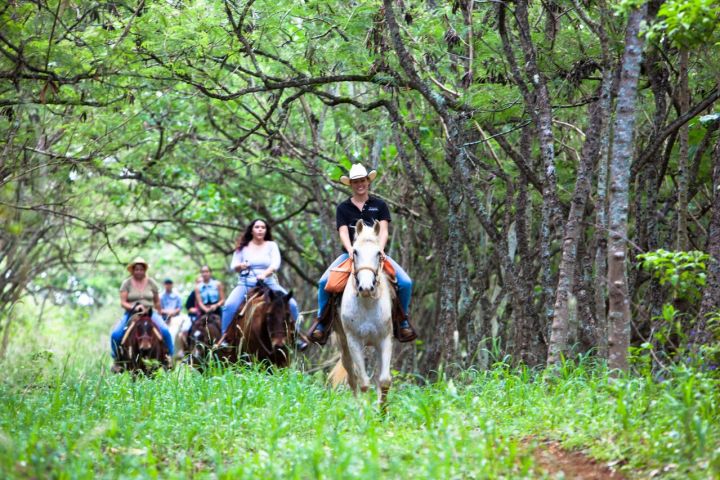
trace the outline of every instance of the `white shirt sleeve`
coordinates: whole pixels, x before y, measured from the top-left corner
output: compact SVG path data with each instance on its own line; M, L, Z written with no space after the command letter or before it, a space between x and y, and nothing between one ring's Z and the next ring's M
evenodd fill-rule
M273 268L273 271L277 272L280 267L281 263L281 258L279 248L275 242L270 242L270 267Z
M240 265L243 261L242 255L241 251L235 250L235 251L232 258L231 264L231 268L234 272L236 268L236 267Z

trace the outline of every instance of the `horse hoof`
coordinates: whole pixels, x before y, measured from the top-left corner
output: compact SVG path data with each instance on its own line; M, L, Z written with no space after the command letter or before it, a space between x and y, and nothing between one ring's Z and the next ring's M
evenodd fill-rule
M361 392L365 393L366 392L368 391L369 387L370 386L361 386L360 388Z

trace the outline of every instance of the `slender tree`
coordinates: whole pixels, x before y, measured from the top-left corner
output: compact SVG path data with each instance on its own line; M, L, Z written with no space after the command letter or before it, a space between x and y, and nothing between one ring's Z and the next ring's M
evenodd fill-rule
M631 318L627 274L628 197L629 193L630 161L633 155L633 141L635 125L637 88L644 41L640 36L640 26L646 15L647 4L629 10L625 39L625 48L622 59L618 95L613 133L612 152L610 163L610 183L608 249L609 333L608 341L609 355L609 366L613 369L627 369L627 352L630 341Z

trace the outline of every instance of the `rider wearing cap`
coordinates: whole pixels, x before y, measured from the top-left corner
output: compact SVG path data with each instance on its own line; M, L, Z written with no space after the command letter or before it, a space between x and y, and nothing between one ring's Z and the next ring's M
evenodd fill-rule
M182 303L180 296L173 290L173 282L171 278L166 278L163 283L164 285L164 293L160 296L161 314L164 321L169 324L171 322L172 318L177 316L181 313Z
M399 297L404 315L403 319L398 326L397 337L400 342L408 342L413 340L418 336L409 322L409 311L412 289L412 281L408 274L394 260L384 253L388 238L389 223L391 219L387 204L379 198L369 195L370 182L378 175L374 169L368 173L364 166L360 164L353 164L347 176L342 176L340 180L343 184L351 187L353 195L336 207L336 225L342 245L346 253L342 253L330 266L325 272L318 283L318 318L315 328L309 332L309 339L320 344L324 344L330 331L329 326L321 323L322 314L328 303L330 294L325 289L331 269L337 266L352 256L355 233L355 226L358 220L362 219L365 225L372 227L375 221L379 222L380 227L379 238L381 250L385 259L390 262L395 270Z

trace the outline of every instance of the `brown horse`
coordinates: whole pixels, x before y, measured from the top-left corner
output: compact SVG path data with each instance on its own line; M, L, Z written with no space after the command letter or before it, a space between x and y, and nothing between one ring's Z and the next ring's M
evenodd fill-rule
M142 373L147 374L156 370L160 367L169 368L170 364L167 345L163 342L162 334L152 321L152 309L142 313L137 313L131 316L124 336L118 347L118 359L120 364L124 366L124 369L134 373Z
M265 361L279 367L287 367L290 361L288 345L292 345L294 341L295 323L290 314L289 302L292 297L292 292L285 294L270 289L264 283L260 283L248 293L248 299L238 313L234 317L223 338L218 342L222 347L219 352L222 358L234 363L244 356L261 362Z
M207 360L207 356L211 352L213 347L222 335L221 328L221 316L213 311L202 315L194 322L188 333L187 340L189 354L187 362L194 366L202 366Z

